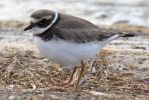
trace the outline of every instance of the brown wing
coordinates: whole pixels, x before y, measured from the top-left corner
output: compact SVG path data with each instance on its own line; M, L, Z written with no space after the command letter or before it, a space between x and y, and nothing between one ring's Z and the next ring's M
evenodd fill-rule
M56 32L54 34L58 37L62 39L64 39L68 41L72 41L82 43L84 43L92 41L101 41L105 39L107 39L112 36L118 34L123 34L123 33L116 31L109 30L103 29L101 29L95 25L90 22L80 18L73 16L65 14L61 14L60 12L59 16L60 14L60 19L56 26L52 28L55 30L52 32ZM128 34L127 32L126 34Z
M64 14L60 14L59 20L54 24L52 28L49 29L42 34L36 35L40 37L45 41L47 41L54 38L54 36L58 37L65 40L74 42L83 43L94 41L101 41L105 39L107 39L112 36L116 34L123 34L121 33L116 31L101 29L99 28L95 25L83 19L69 15ZM128 36L130 35L126 34L124 36L128 35Z
M63 28L59 29L58 30L55 34L57 38L58 37L65 40L74 42L83 43L94 41L101 41L105 39L107 39L112 36L120 33L116 32L108 31L105 30L99 29L61 29Z
M90 22L81 18L69 15L65 14L59 13L59 18L58 22L55 26L59 28L63 28L70 29L71 28L75 29L79 29L82 28L80 29L85 28L99 28L97 26Z

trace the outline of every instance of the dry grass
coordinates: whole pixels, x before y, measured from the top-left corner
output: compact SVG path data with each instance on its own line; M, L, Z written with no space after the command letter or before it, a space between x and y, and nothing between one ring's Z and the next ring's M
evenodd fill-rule
M46 59L42 57L39 56L36 52L28 50L24 50L15 48L4 48L0 53L0 84L3 86L9 86L13 85L17 90L23 90L40 89L45 90L49 89L53 91L66 91L59 87L55 87L50 84L49 75L50 70L52 69L52 76L58 83L67 79L67 77L64 73L59 66L51 63ZM129 73L118 70L118 71L113 72L109 66L113 63L114 63L111 57L114 57L114 51L104 50L99 54L97 55L97 59L95 64L93 65L96 67L97 71L96 73L92 74L82 87L82 90L92 91L90 90L101 91L107 93L122 94L134 96L141 95L149 95L149 84L140 81L136 81L134 78L132 73Z
M60 79L61 74L59 70L58 72L58 67L56 67L57 65L52 64L46 59L36 54L32 51L29 50L25 51L13 48L5 48L2 52L1 50L0 59L0 81L1 85L7 86L12 84L16 86L17 88L24 89L32 89L35 85L37 89L38 88L43 88L52 86L49 83L49 73L52 67L54 69L52 75L57 78Z
M143 76L144 73L148 73L149 67L148 69L149 60L148 43L148 39L144 38L129 40L125 41L125 40L113 42L99 54L97 54L97 59L93 65L96 69L96 72L91 74L88 72L85 74L89 77L85 81L83 85L81 85L81 91L79 95L83 98L86 97L90 99L90 96L95 99L99 99L99 98L107 100L117 100L136 99L140 100L141 98L145 98L145 100L148 100L149 96L149 90L148 77L145 79L146 76ZM22 91L27 91L28 94L32 94L37 93L37 95L29 96L29 98L35 100L39 97L38 92L47 91L51 91L44 94L41 93L43 96L48 98L47 94L51 94L50 96L51 98L64 99L66 96L66 99L72 97L71 93L65 91L71 91L61 87L53 86L50 82L50 75L55 81L59 83L67 79L69 75L65 74L60 66L52 63L48 59L41 57L35 49L31 43L30 47L28 44L6 43L5 44L1 45L0 52L0 97L4 94L10 94L6 90L10 88L17 90L16 96ZM132 27L123 25L122 27L114 25L116 26L109 27L107 28L114 29L118 28L124 30L131 31L144 32L144 33L148 32L148 28L142 27ZM90 91L94 91L101 92L108 94L109 95L104 96L91 94ZM137 75L142 78L143 77L146 81L142 80L138 80L136 77ZM13 27L24 27L23 24L17 24ZM125 46L125 49L119 48L118 47L121 45ZM20 96L28 97L24 92ZM138 42L142 39L147 42ZM6 87L2 90L7 92L1 92L2 87ZM11 93L15 93L15 91L11 89ZM7 23L2 26L4 28ZM28 91L35 91L32 93ZM28 47L25 50L24 47ZM54 94L50 93L54 91ZM72 87L69 88L72 89Z

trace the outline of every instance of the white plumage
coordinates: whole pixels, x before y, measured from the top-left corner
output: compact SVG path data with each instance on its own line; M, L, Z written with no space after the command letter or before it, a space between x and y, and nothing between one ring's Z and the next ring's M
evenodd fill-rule
M52 61L59 64L64 66L65 67L69 67L71 70L71 67L74 67L82 62L80 61L83 60L83 61L91 57L95 56L97 52L101 51L102 48L108 43L114 39L118 37L118 35L115 35L106 40L102 42L96 41L85 43L78 43L67 41L61 39L55 40L43 41L42 39L38 37L34 37L35 42L37 46L37 47L42 55L48 58Z

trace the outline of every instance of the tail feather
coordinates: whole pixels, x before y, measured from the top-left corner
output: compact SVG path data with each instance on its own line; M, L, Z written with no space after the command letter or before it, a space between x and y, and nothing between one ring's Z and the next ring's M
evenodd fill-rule
M121 32L120 35L122 37L131 37L138 36L138 34L137 33L129 32Z

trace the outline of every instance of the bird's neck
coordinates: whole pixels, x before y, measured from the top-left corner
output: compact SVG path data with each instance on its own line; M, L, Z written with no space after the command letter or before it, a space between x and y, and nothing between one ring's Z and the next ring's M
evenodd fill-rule
M46 41L51 40L52 36L53 38L54 30L55 30L54 27L57 23L58 25L58 23L60 19L59 13L57 12L55 12L55 15L53 16L55 16L53 20L45 31L39 34L37 34L33 35L39 37L43 40Z

